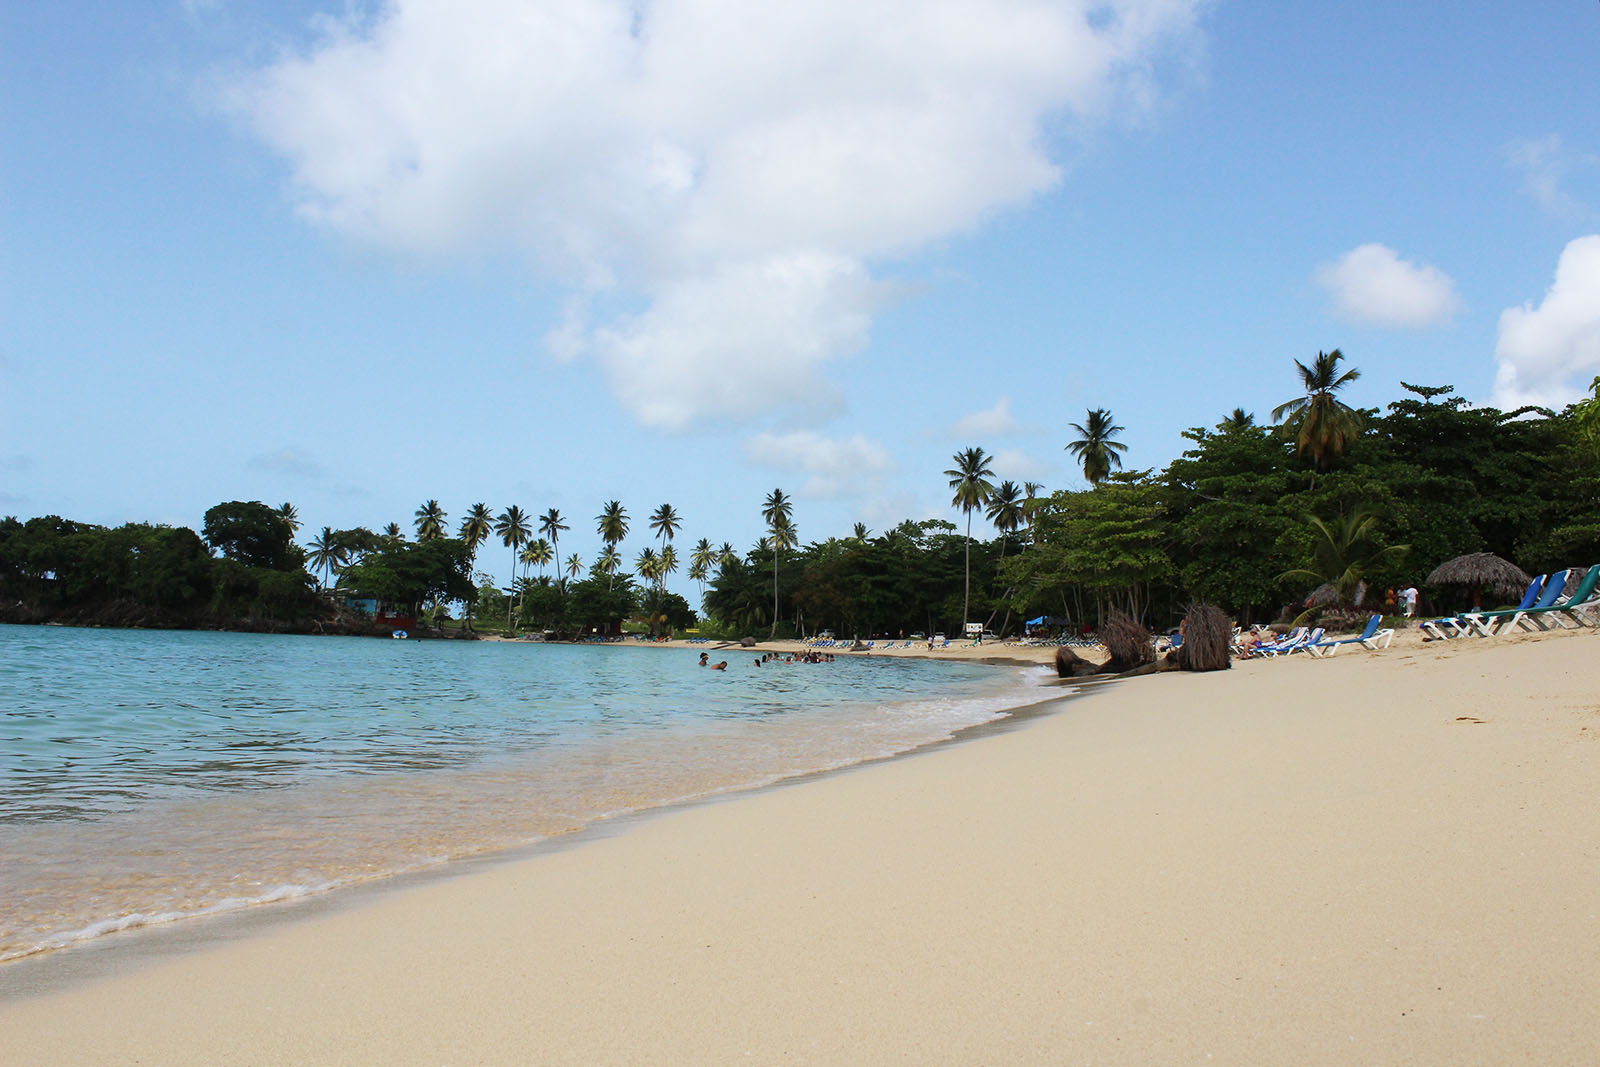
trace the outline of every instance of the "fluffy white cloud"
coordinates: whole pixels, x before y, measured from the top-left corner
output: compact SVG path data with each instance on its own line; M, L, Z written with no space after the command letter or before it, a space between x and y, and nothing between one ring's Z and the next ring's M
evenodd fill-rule
M1559 406L1583 396L1593 377L1600 373L1600 235L1590 235L1570 241L1559 258L1554 281L1537 309L1530 302L1502 311L1496 355L1498 369L1495 386L1495 404L1508 409L1527 404Z
M772 389L768 370L813 379L823 365L864 345L881 293L869 264L976 226L997 209L1027 200L1060 180L1046 141L1064 115L1082 127L1142 109L1151 93L1153 64L1170 46L1191 40L1198 0L811 0L797 5L741 0L391 0L371 16L323 20L317 43L230 85L225 103L290 164L297 206L306 217L384 247L460 254L493 245L521 248L592 306L632 305L629 314L570 318L550 339L563 355L598 358L629 408L648 423L676 427L704 413L754 415L788 405L808 389Z
M843 439L833 439L808 430L782 434L762 433L746 443L746 455L753 462L787 471L800 471L808 475L797 496L829 499L860 495L873 491L881 484L882 476L896 468L892 455L880 445L859 434Z
M1355 323L1390 327L1419 328L1447 323L1461 307L1453 279L1436 268L1401 259L1396 251L1381 244L1369 243L1351 250L1334 263L1321 267L1315 280L1333 295L1339 315Z
M990 465L999 479L1010 479L1020 483L1028 481L1042 482L1059 472L1052 464L1041 461L1019 449L1002 449L994 455Z
M1018 427L1011 410L1011 401L1009 396L1001 396L992 408L982 411L969 414L959 419L953 428L953 436L960 437L998 436L1015 433Z

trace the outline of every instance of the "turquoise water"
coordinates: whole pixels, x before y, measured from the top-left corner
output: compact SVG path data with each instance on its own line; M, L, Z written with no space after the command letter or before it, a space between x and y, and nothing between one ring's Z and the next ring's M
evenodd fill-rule
M751 652L726 649L727 672L700 669L695 652L663 648L329 638L187 632L116 631L0 626L0 961L123 929L314 893L570 832L605 818L906 751L1035 699L1037 674L971 664L842 657L832 664L754 666Z

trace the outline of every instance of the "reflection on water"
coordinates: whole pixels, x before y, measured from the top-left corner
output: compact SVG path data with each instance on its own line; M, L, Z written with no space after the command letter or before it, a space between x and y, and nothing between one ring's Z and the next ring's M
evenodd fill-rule
M1027 700L1023 673L969 665L880 659L788 666L732 662L726 673L698 669L695 653L673 650L0 627L0 960L126 925L301 894L568 832L602 818L906 750Z

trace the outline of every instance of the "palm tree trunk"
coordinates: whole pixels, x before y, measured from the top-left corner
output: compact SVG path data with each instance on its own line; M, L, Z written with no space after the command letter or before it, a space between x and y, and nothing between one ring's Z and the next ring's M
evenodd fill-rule
M970 539L971 510L967 509L967 526L965 548L965 574L963 620L963 634L970 610Z
M778 551L775 544L774 549L774 602L772 624L769 640L774 639L778 620ZM776 540L776 532L773 539Z

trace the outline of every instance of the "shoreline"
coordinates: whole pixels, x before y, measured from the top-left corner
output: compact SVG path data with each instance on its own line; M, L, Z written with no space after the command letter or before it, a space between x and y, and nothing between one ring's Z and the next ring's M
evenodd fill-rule
M1584 632L1303 660L1251 664L1214 675L1168 674L1105 690L1009 730L663 813L598 840L415 887L68 991L0 1006L9 1047L29 1062L529 1061L813 1058L831 1062L905 1059L1144 1062L1214 1056L1258 1062L1589 1060L1600 1050L1600 963L1590 948L1600 908L1600 837L1592 814L1600 808L1600 660Z

